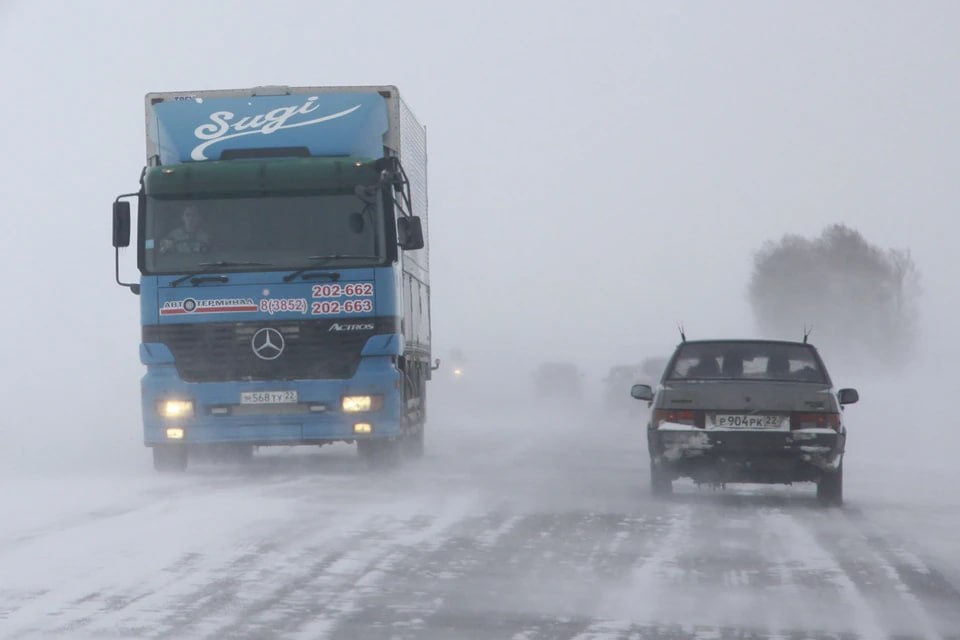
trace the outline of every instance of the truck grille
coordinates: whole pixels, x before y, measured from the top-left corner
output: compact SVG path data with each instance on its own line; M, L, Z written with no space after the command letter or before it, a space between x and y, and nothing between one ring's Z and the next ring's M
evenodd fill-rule
M397 318L379 318L270 322L210 323L152 325L143 327L142 337L143 343L163 343L172 351L179 376L187 382L201 382L312 379L345 379L353 376L360 362L361 351L370 335L397 332ZM280 355L271 360L262 359L255 354L252 345L254 334L265 328L276 329L283 337L284 347ZM335 326L370 324L375 325L372 330L336 330Z

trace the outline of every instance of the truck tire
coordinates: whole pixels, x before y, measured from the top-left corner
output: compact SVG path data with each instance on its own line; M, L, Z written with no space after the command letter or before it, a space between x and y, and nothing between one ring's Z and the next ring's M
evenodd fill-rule
M182 472L187 468L188 462L188 457L187 446L180 444L161 444L152 446L153 461L154 469L159 472Z
M228 461L237 464L250 464L253 458L254 452L254 445L238 444L232 447L229 454Z
M370 468L377 469L385 469L397 466L399 459L399 450L400 440L375 439L377 440L359 440L357 443L357 451L359 456Z
M842 506L843 502L843 468L842 463L835 472L824 474L817 483L817 498L820 503L825 506Z
M662 497L672 494L672 480L669 474L660 469L651 460L650 467L650 484L652 494L656 497Z
M401 446L406 457L413 459L419 459L424 455L425 406L425 398L423 394L419 394L420 406L414 418L407 413L407 405L408 399L418 397L417 388L411 376L404 374L404 390L402 398L404 410L404 425L408 430L403 434ZM419 389L424 389L424 380L420 381Z
M424 453L425 431L425 425L421 423L416 431L408 432L403 441L405 454L412 459L418 459L423 457Z

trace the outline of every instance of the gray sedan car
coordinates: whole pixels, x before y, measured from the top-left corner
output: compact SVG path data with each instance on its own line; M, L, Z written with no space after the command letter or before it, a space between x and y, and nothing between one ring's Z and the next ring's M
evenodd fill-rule
M856 389L835 390L820 355L812 345L802 342L739 340L682 341L669 361L656 392L649 385L633 385L631 396L652 403L651 416L647 431L653 494L670 494L674 478L689 477L699 484L816 482L818 499L825 504L840 505L843 498L843 456L847 434L843 421L843 407L858 401Z

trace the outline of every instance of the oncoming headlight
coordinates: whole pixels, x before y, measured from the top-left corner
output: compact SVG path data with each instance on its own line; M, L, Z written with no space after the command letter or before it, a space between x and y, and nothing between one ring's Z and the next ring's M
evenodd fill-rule
M371 411L375 411L381 409L383 403L382 396L367 396L344 396L342 399L342 411L349 413Z
M166 418L179 418L194 416L194 406L192 401L186 400L167 400L160 403L158 409L159 414Z

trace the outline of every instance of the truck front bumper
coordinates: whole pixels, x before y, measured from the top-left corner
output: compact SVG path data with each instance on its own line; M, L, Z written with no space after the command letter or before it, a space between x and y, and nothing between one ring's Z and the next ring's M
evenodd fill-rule
M226 443L265 445L319 444L367 439L394 438L401 435L402 417L400 383L401 375L388 357L363 358L354 377L343 380L297 380L187 383L178 377L175 367L168 365L151 365L142 380L142 407L144 430L144 441L147 446L175 442L203 444ZM369 396L377 398L378 408L369 411L345 412L341 403L345 396ZM296 401L268 404L251 404L242 402L242 393L280 394L289 398L292 392L296 393ZM192 403L192 410L183 416L169 417L163 415L162 406L171 399Z

